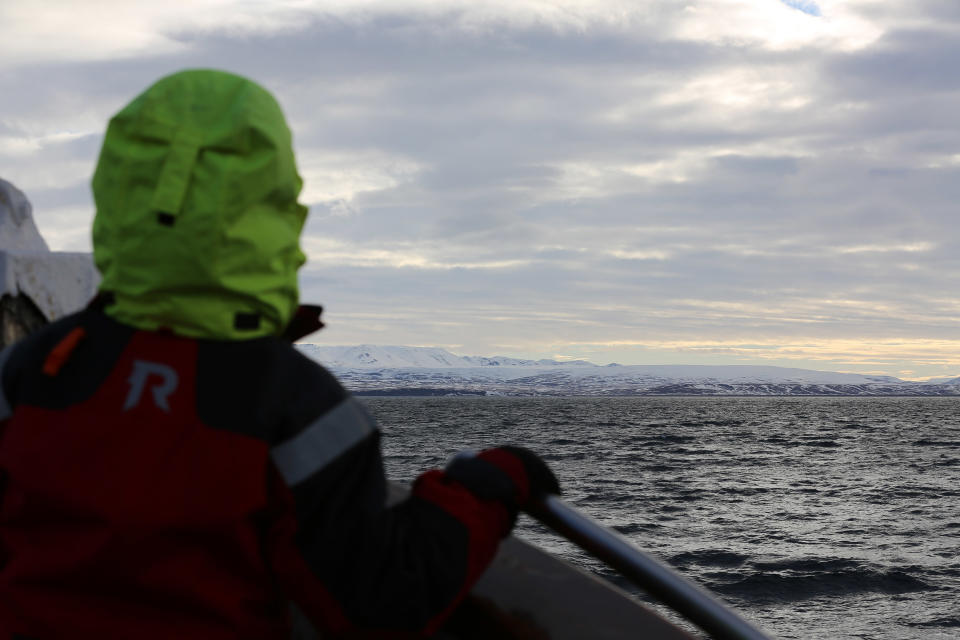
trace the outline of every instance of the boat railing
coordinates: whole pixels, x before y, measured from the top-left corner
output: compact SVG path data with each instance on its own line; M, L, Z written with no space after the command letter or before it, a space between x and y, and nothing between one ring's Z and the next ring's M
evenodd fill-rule
M662 602L718 640L770 640L770 637L748 622L706 590L690 581L662 562L637 548L622 535L596 522L556 496L549 495L527 507L527 513L540 522L617 571L658 600Z

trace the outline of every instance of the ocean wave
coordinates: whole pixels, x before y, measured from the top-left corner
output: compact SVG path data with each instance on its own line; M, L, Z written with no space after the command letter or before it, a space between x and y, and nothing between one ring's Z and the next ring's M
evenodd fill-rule
M749 558L745 555L724 550L710 549L705 549L696 551L684 552L670 556L667 560L670 564L678 567L685 568L693 565L708 566L731 567L743 565Z
M922 622L907 622L906 625L911 627L926 628L960 628L960 616L954 616L952 617L944 617Z
M849 422L845 423L841 421L834 423L838 426L844 429L853 429L871 431L875 431L879 428L875 425L859 423Z
M688 444L696 441L696 437L666 433L664 434L646 434L635 438L631 440L630 444L647 445L680 444Z
M584 496L583 502L594 507L611 503L636 503L636 496L632 493L617 493L608 491L601 493L589 493Z
M563 453L545 452L540 455L544 460L551 461L560 461L583 460L589 457L587 453L579 452Z
M748 571L716 571L703 573L703 577L714 591L722 594L755 602L790 602L828 596L839 596L868 593L901 594L937 589L918 576L923 570L917 567L899 568L883 568L858 561L838 558L830 559L809 558L776 562L751 562Z
M807 440L800 443L802 446L817 447L841 447L841 444L834 440Z
M716 420L704 419L706 420L686 421L681 421L677 423L679 426L688 428L693 427L732 426L742 426L744 421L735 419L725 420Z
M960 448L960 441L956 440L938 440L923 438L910 443L913 445L918 446L946 447L955 448Z
M929 463L929 466L937 467L941 467L956 466L960 463L960 458L951 458L948 459L936 461Z
M644 471L650 473L663 473L676 471L679 467L679 465L671 464L652 464L644 467ZM634 454L625 457L624 460L635 462L642 462L650 459L646 456L641 454Z
M752 496L762 494L769 493L770 489L762 487L726 487L721 489L722 493L727 494L747 496Z
M662 528L662 525L654 523L632 523L628 524L614 525L611 528L624 535L628 535L636 533L656 530Z
M684 507L666 504L660 507L659 511L662 512L671 513L684 512L688 510Z

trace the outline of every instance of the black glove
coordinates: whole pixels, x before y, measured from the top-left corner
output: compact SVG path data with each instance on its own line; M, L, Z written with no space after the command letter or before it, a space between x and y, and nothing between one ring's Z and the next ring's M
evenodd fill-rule
M560 494L559 484L553 473L541 458L526 448L509 446L484 450L477 455L461 454L453 458L445 470L449 477L458 482L479 498L499 500L507 506L513 513L545 494Z

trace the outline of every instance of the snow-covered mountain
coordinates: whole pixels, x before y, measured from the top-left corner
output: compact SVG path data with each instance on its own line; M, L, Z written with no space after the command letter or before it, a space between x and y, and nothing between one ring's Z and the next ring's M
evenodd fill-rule
M596 365L585 361L525 360L503 357L458 356L440 348L362 345L358 346L325 346L302 344L297 346L303 353L327 366L354 392L368 394L409 394L422 395L467 394L490 395L888 395L960 395L960 378L947 383L925 384L904 381L888 376L874 376L766 366L735 365L725 366L673 365Z
M596 366L583 360L564 362L552 360L527 360L504 357L457 356L441 348L423 347L365 345L351 346L323 346L312 344L301 344L297 347L307 355L331 368L382 368L386 369L407 368L465 368L499 366L509 367L585 365Z

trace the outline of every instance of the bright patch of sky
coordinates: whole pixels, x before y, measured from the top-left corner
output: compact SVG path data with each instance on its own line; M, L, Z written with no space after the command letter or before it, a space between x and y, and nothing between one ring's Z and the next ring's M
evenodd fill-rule
M461 354L541 358L562 354L601 363L757 363L918 377L960 375L960 242L955 230L955 204L960 197L959 73L942 61L960 59L960 2L690 0L496 0L480 3L457 0L291 0L263 3L233 0L157 3L4 0L0 6L0 175L21 187L33 201L38 225L53 250L89 250L93 205L88 186L108 118L158 77L186 67L224 68L256 79L276 94L291 122L304 189L301 199L312 208L302 242L310 260L302 271L302 297L326 305L328 328L312 339L328 344L436 344Z
M818 17L822 16L821 10L817 3L812 0L779 0L786 5L812 16Z

